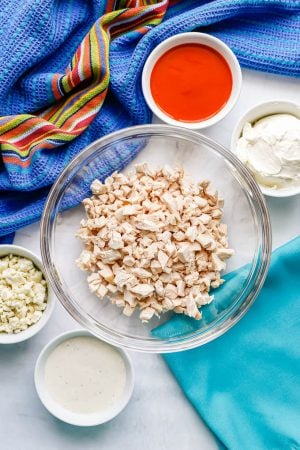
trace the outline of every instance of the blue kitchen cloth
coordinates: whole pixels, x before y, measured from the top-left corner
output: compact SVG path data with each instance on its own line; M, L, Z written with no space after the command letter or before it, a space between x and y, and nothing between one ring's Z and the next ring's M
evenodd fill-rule
M0 158L0 236L10 235L11 240L14 231L40 219L47 194L52 184L67 164L88 144L105 134L131 125L151 122L151 115L142 95L140 79L143 66L148 55L155 46L168 37L177 33L195 30L210 33L224 40L233 49L243 67L292 76L300 76L300 1L296 0L185 0L170 2L163 22L157 26L151 25L144 27L144 33L131 31L114 39L111 44L109 61L111 73L109 91L102 108L86 131L71 143L49 150L35 148L36 168L47 167L46 171L30 174L32 183L20 192L20 185L24 186L21 173L16 174L13 167L8 169ZM49 106L53 99L50 82L52 73L64 73L77 48L94 23L105 13L108 4L114 4L115 10L131 4L133 8L137 3L147 5L157 3L153 1L135 1L73 0L0 0L0 117L25 113L35 113ZM126 154L125 160L112 161L103 177L115 170L123 167L128 159Z
M166 361L184 392L202 418L224 445L229 450L293 450L300 449L300 236L273 252L269 272L264 285L257 299L244 318L224 335L205 345L189 351L163 355ZM220 288L214 292L217 302L226 302L233 292L238 289L239 281L244 282L243 269L241 269ZM175 317L153 331L156 336L164 337L178 334ZM182 317L187 323L192 319Z

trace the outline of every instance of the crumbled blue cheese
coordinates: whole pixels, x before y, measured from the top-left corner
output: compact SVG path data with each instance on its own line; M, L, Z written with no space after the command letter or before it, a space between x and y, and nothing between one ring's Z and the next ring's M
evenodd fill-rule
M0 333L19 333L35 323L40 319L47 305L47 284L41 271L36 268L31 260L15 255L10 255L0 258Z

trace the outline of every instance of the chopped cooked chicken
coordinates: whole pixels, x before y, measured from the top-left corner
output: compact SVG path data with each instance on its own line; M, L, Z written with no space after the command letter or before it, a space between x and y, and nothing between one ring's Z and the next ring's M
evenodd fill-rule
M135 173L128 176L115 172L103 182L95 179L91 186L92 196L82 201L88 218L81 221L78 236L82 241L84 248L77 262L81 269L91 272L88 278L89 287L101 300L107 295L113 304L122 308L125 316L131 316L135 310L139 309L141 322L147 322L154 316L169 311L185 314L198 320L202 318L199 308L212 301L213 296L209 295L210 288L218 288L224 281L219 274L226 268L226 260L235 253L228 247L227 224L221 223L224 200L219 197L216 190L208 180L198 183L186 177L182 168L173 168L166 166L161 169L154 170L145 163L136 165Z

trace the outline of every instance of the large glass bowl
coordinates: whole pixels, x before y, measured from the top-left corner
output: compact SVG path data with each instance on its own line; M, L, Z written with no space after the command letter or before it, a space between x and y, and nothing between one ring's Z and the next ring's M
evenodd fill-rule
M268 268L271 248L271 231L268 211L262 194L253 178L237 158L219 144L195 132L164 125L146 125L125 129L106 136L94 142L81 152L66 168L55 183L48 197L41 224L41 251L47 277L58 298L70 314L81 324L101 339L115 345L146 352L170 352L188 349L207 343L231 328L244 314L253 302L261 288ZM85 217L83 206L69 207L90 195L89 186L96 177L103 180L104 174L123 169L126 173L138 162L148 162L151 166L180 165L197 181L209 178L225 200L223 221L228 224L228 230L230 247L235 249L235 255L229 260L226 271L230 272L243 267L243 280L236 289L231 290L225 302L214 302L202 308L204 318L199 321L184 316L174 322L176 333L162 333L165 337L159 337L152 331L169 319L174 320L175 313L163 314L160 319L154 317L147 325L140 322L138 311L130 317L124 316L121 309L111 304L108 299L101 300L89 291L86 279L88 274L80 270L75 263L82 250L82 242L74 236L79 227L80 220ZM226 290L226 282L222 288Z

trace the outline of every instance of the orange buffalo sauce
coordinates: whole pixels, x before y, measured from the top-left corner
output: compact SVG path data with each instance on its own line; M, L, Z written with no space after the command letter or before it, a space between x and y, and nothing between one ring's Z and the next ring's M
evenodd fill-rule
M169 50L158 59L152 71L150 81L150 86L153 99L159 108L166 114L176 120L186 122L196 122L205 120L213 116L222 109L227 102L231 94L232 88L232 76L230 68L223 56L215 50L205 45L197 44L183 44Z

